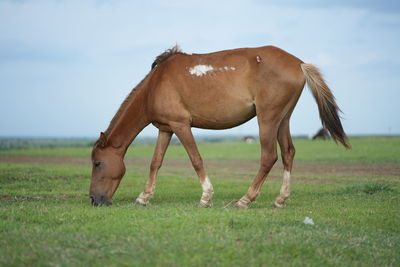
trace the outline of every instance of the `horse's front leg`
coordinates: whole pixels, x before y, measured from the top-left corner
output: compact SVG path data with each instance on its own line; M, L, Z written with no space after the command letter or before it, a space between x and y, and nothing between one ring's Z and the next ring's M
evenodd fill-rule
M166 150L170 142L172 136L172 132L168 132L159 130L159 133L156 146L150 167L150 171L149 178L146 184L144 191L140 194L136 200L135 204L146 206L149 202L150 197L153 195L155 187L155 183L157 176L158 171L161 167Z
M188 154L192 164L197 174L203 190L202 196L199 205L202 207L212 207L213 187L206 173L203 165L203 161L199 152L192 133L190 125L182 123L175 123L170 125L172 129L182 144L185 148Z

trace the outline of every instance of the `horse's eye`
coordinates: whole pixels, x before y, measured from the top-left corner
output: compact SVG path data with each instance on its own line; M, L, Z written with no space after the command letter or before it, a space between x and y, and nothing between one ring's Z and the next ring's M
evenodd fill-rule
M101 162L94 162L94 167L99 167L101 164Z

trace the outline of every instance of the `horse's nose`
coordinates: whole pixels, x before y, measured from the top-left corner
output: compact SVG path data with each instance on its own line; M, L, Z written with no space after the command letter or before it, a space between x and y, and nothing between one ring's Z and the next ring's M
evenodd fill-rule
M100 206L105 205L107 206L112 204L111 200L110 200L104 195L97 195L95 196L90 196L91 204L94 206Z
M90 197L90 202L94 207L95 205L95 200L94 196L90 196L89 199Z

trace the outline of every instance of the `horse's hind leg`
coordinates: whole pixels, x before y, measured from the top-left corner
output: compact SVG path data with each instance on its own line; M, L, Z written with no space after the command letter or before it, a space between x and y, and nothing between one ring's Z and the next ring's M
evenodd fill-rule
M157 176L158 171L161 167L166 150L170 142L172 136L172 132L166 132L160 130L159 133L156 146L150 167L150 171L149 178L146 184L144 191L140 194L136 200L135 204L146 206L148 203L151 196L153 195L155 187L155 183Z
M295 149L293 145L289 127L289 119L284 119L279 127L278 136L278 141L280 146L283 165L284 166L283 181L280 191L279 195L276 199L274 203L275 206L281 208L284 206L285 201L289 198L290 192L290 177L292 169L293 161L295 153Z
M188 154L191 161L192 165L195 170L197 174L203 190L202 196L199 205L202 207L211 207L212 205L213 187L206 173L203 165L203 161L197 148L191 129L190 125L188 125L181 123L175 123L169 125L179 139L182 144L185 148Z
M267 115L261 114L257 114L260 134L261 152L260 166L257 174L247 192L240 200L236 202L235 207L241 209L246 209L249 203L255 201L264 182L269 172L277 160L277 139L279 120L279 115L266 112Z

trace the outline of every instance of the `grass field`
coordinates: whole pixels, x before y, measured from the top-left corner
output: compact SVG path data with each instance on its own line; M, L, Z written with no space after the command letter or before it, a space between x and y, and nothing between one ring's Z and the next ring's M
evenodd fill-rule
M395 137L351 138L353 149L348 151L332 142L295 140L297 153L293 172L292 195L285 208L279 210L271 205L279 191L283 166L278 162L273 169L256 202L247 211L223 207L231 201L239 199L246 191L257 169L260 151L258 144L230 143L203 144L199 146L215 191L213 208L206 209L197 207L201 194L201 188L183 148L177 145L170 147L158 179L156 192L149 207L137 207L132 202L142 190L146 181L153 146L138 146L129 148L126 159L127 172L113 200L113 206L96 208L90 206L87 194L90 180L90 148L63 148L14 150L0 151L0 264L4 266L42 265L47 266L125 265L130 266L364 266L400 266L400 137ZM302 223L306 216L314 219L315 225L306 225Z

